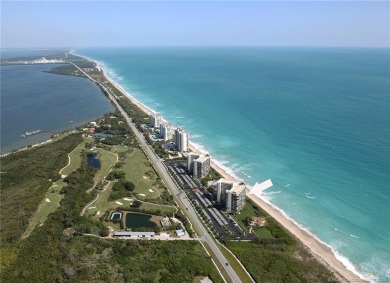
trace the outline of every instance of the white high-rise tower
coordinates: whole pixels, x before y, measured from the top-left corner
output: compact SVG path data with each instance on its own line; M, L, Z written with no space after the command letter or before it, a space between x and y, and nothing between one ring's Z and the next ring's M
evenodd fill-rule
M184 129L178 128L175 131L175 143L176 147L179 152L187 152L188 150L188 134Z

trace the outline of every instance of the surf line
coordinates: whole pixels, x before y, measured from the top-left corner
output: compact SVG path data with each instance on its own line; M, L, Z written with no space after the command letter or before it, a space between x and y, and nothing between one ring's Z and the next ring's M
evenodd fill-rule
M336 228L333 228L333 230L334 230L345 235L349 236L353 238L359 239L359 237L352 234L349 234L340 230Z

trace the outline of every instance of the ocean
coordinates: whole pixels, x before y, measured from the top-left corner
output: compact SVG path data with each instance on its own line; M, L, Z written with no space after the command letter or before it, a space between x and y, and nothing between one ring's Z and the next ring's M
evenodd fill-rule
M84 78L52 74L43 72L62 65L56 64L41 64L39 65L22 65L0 66L1 76L1 153L5 153L21 147L48 140L53 133L70 129L100 117L104 114L115 109L96 84ZM24 56L44 55L51 52L40 50L12 50L1 53L3 59ZM19 137L24 133L39 130L48 131L23 138Z
M76 53L97 60L107 71L109 76L139 101L158 113L174 125L184 127L190 134L190 139L200 150L210 153L214 160L230 172L250 185L271 178L275 186L265 192L266 199L279 208L292 220L330 246L338 258L350 269L362 277L372 280L390 281L390 79L390 49L338 48L303 48L185 47L142 48L92 48L78 49Z

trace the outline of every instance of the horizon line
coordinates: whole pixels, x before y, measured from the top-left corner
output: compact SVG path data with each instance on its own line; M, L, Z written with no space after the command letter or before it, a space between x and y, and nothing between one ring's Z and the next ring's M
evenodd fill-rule
M5 51L8 49L34 49L39 50L66 49L71 49L94 48L222 48L220 47L229 48L238 48L242 47L249 48L374 48L389 49L390 46L381 46L349 45L248 45L243 44L241 45L233 45L229 44L223 45L214 45L97 45L75 46L35 46L17 47L19 46L1 47L0 50Z

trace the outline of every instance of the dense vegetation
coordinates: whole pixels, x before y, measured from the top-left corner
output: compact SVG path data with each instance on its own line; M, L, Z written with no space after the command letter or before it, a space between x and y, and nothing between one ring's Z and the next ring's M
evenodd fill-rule
M277 283L282 282L329 282L330 278L333 282L337 282L333 274L322 265L303 248L292 240L286 239L257 239L251 242L235 242L231 241L227 242L227 246L238 258L257 282L273 282Z
M109 196L108 201L112 201L120 199L126 197L131 197L133 196L131 192L133 191L135 187L133 183L124 179L121 179L117 181L113 186L111 194Z
M337 280L329 270L317 261L305 247L295 239L277 222L263 210L250 200L248 198L246 203L240 214L231 216L240 224L244 231L248 231L252 216L260 217L266 220L265 226L252 228L257 237L252 242L245 242L225 241L226 245L238 258L257 282L330 282L328 281L337 282Z
M95 196L85 191L92 186L95 170L87 165L86 155L84 155L81 167L69 175L66 179L67 185L62 189L65 196L56 212L52 213L41 227L36 228L27 239L19 243L19 251L16 257L1 273L1 282L192 282L195 276L209 276L215 282L222 282L217 272L204 252L199 243L187 241L172 242L107 240L82 234L86 233L101 236L107 236L107 229L102 223L80 215L81 209Z
M53 68L51 70L47 71L43 71L43 72L55 74L62 75L71 75L84 76L81 72L79 72L77 68L75 66L70 64L67 64L65 65Z
M0 227L1 239L1 246L17 242L27 227L30 218L45 195L52 182L60 178L59 170L67 164L68 160L68 153L74 149L81 141L81 134L71 134L55 142L50 143L44 146L33 148L29 150L17 152L2 158L1 159L1 171L2 171L0 183L0 217L1 223Z
M11 273L24 272L26 276L12 276L12 278L3 278L4 282L50 282L157 282L173 283L178 282L193 282L194 276L209 276L215 283L222 282L216 270L199 243L192 241L137 241L111 240L85 236L64 237L58 246L52 248L50 252L51 256L39 262L44 264L45 269L36 270L36 264L23 269L16 270ZM43 248L47 248L46 244Z

